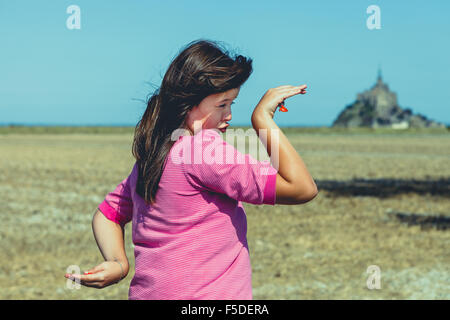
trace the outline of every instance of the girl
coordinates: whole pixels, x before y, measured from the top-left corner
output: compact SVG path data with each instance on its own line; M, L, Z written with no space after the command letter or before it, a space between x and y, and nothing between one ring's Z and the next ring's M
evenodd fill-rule
M65 276L89 287L101 288L116 283L128 275L129 265L124 246L124 225L131 221L135 258L135 274L129 287L129 299L182 299L235 300L252 299L251 269L247 236L246 216L242 202L257 204L300 204L312 200L318 193L316 185L300 156L272 119L279 104L289 97L305 93L306 85L298 86L284 85L267 91L254 109L251 119L253 127L264 143L270 156L274 134L278 134L279 142L276 146L279 157L279 172L268 162L258 162L249 155L244 155L222 139L218 131L225 132L231 117L231 104L252 72L252 60L239 55L232 58L213 41L199 40L189 44L171 63L159 88L148 101L146 111L136 127L132 153L136 160L130 175L105 197L94 215L92 223L95 238L101 252L106 261L80 275L74 274ZM207 161L201 156L215 149L215 158L223 161ZM228 159L239 157L245 161L228 161L217 151L221 148ZM173 137L181 129L185 130L185 134ZM261 129L267 130L265 136L260 135Z

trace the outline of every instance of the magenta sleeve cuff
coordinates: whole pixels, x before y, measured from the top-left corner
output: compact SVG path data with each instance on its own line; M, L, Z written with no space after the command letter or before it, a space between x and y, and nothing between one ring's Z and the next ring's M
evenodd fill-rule
M272 175L268 175L266 183L264 190L264 198L263 202L264 204L275 205L276 197L276 181L277 173L276 173Z
M110 206L106 200L104 200L98 207L98 208L103 214L106 218L114 222L123 226L126 223L125 218L118 214L115 209Z

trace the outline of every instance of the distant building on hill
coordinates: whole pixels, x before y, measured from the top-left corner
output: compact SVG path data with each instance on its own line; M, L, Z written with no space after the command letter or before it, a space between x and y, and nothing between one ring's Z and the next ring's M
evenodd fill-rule
M401 129L425 127L430 128L446 128L445 124L427 119L424 115L418 114L414 114L410 108L402 109L397 103L397 97L396 93L390 91L388 85L382 81L381 71L379 71L377 82L371 89L358 94L356 101L349 105L341 112L333 123L331 127L373 127L371 128L386 127L396 129Z

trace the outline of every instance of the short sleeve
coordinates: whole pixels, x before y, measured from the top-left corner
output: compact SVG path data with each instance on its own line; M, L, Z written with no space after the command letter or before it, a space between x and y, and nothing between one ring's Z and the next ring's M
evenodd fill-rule
M183 169L189 183L196 188L224 194L233 199L253 204L266 204L275 205L276 182L277 170L271 166L270 161L258 161L249 154L243 154L230 144L223 140L219 133L214 130L209 129L200 137L201 132L193 137L192 142L194 144L192 161L188 163L183 162Z
M118 184L116 188L111 192L107 194L104 200L97 208L110 220L123 226L127 223L132 220L133 206L130 184L132 174L136 168L136 164L128 177Z

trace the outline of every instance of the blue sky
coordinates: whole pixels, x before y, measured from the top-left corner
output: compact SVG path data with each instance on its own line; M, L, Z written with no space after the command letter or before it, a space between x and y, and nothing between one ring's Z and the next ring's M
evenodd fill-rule
M289 84L293 85L308 84L308 94L296 96L287 100L288 113L276 113L275 120L279 126L300 125L330 125L347 104L354 102L357 93L370 88L376 81L378 65L382 67L383 78L398 96L399 105L438 121L450 124L450 40L450 1L363 1L270 1L238 0L216 1L207 0L115 1L90 1L84 0L62 1L10 1L0 0L0 123L87 125L135 125L142 115L146 106L143 101L153 88L147 82L159 85L170 62L181 48L191 41L201 38L224 42L233 52L253 58L254 72L242 88L232 110L233 116L232 125L250 125L250 116L255 106L269 88ZM369 16L365 9L373 3L381 8L381 29L369 30L365 24ZM73 3L81 8L81 29L68 30L66 8Z

